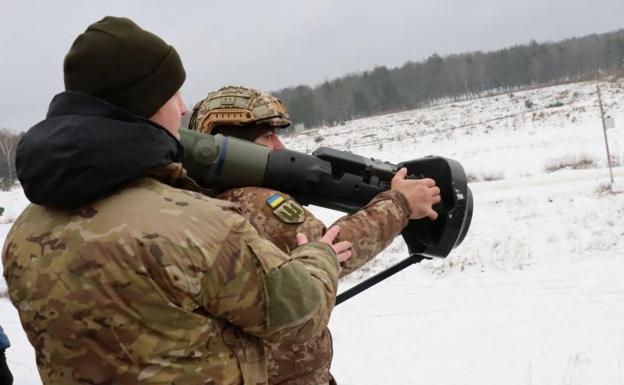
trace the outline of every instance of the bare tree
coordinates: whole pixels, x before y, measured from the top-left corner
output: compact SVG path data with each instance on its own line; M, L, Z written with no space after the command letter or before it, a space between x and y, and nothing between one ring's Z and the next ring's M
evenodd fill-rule
M8 188L14 184L16 180L15 165L15 160L16 150L20 137L8 129L2 128L0 131L0 175L3 181L2 186L4 188Z

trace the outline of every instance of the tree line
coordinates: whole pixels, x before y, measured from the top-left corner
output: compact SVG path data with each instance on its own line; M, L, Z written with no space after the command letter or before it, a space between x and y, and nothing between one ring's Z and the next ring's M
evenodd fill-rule
M422 107L441 100L464 100L531 86L579 80L594 76L600 71L622 70L624 63L624 29L609 33L596 34L554 42L540 43L533 41L525 45L519 45L491 52L474 52L450 55L442 57L435 53L422 62L408 62L399 68L389 69L383 66L357 74L352 74L323 83L313 88L305 85L283 89L273 93L286 104L294 124L301 123L307 128L322 125L335 125L348 120L384 113Z

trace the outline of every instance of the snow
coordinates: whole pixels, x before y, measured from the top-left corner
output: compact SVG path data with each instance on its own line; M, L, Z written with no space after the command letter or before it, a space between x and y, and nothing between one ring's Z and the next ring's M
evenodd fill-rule
M341 384L495 384L621 384L624 374L624 338L622 285L613 285L622 279L622 263L586 261L581 263L537 267L503 274L484 272L456 275L442 279L433 277L424 270L405 272L406 278L392 281L346 303L335 311L331 324L335 344L334 373Z
M618 166L624 158L624 81L600 83L606 112L615 119L616 128L608 130L612 157L618 167L614 168L615 185L610 186L595 82L568 84L352 121L337 127L326 127L285 140L288 147L306 152L325 145L396 163L434 153L461 161L470 176L475 203L473 222L465 241L445 259L427 261L409 268L335 308L330 324L334 340L333 373L341 385L416 384L499 384L624 385L624 183L624 167ZM0 300L0 321L13 343L6 356L18 384L39 384L33 352L21 328L16 312L8 300ZM382 255L341 282L342 290L406 257L407 249L399 238ZM11 223L27 203L20 189L0 193L0 206L7 208L0 220L0 239L4 239ZM550 173L546 166L563 165L571 159L585 159L592 163L588 169L565 168ZM343 214L314 206L312 210L328 224ZM534 104L528 110L526 99Z
M504 190L488 186L474 185L475 210L472 227L464 243L445 260L421 263L339 306L333 313L330 327L333 332L335 349L333 372L341 384L495 384L622 384L624 373L624 243L624 194L604 196L593 191L603 183L593 178L588 180L556 181L556 185L517 187Z

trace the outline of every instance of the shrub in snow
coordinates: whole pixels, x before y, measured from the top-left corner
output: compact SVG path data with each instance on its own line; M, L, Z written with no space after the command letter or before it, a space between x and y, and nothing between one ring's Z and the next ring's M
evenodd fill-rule
M562 156L558 158L551 159L546 162L544 166L544 170L549 173L562 169L586 169L595 167L597 162L592 156L586 153L580 153L578 154L569 154Z
M624 185L617 185L619 184L615 183L604 182L606 183L601 183L594 191L596 195L601 196L609 195L622 194L624 193Z
M484 170L486 171L474 172L467 172L466 176L468 183L478 182L485 181L489 181L500 180L505 178L503 172L499 170Z
M552 103L547 106L547 108L551 108L562 107L564 105L561 101L557 101L553 103Z

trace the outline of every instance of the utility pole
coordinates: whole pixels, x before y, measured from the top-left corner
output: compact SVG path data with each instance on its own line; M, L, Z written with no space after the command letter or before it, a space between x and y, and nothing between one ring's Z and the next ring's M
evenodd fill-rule
M615 183L614 182L610 152L608 142L607 131L607 127L605 121L604 110L601 98L600 86L597 82L597 91L598 97L602 123L605 143L606 150L607 156L608 164L610 175L611 184Z

